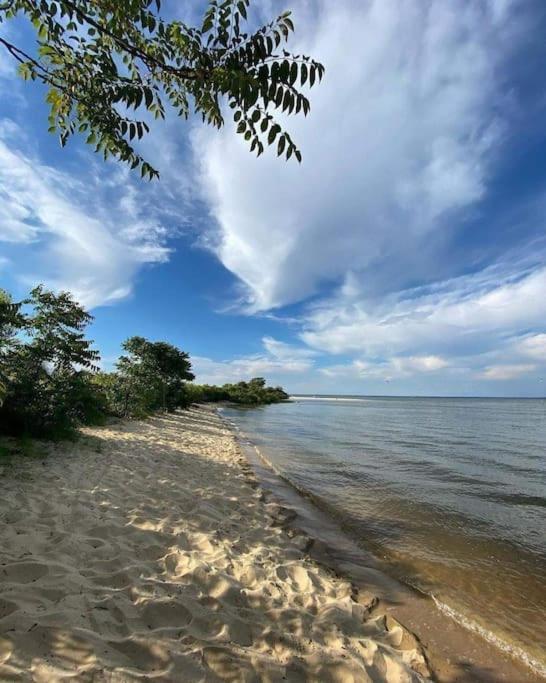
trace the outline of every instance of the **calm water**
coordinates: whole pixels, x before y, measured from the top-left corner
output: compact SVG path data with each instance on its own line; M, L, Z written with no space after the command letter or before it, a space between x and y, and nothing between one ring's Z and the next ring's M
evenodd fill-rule
M335 514L362 545L385 561L394 575L433 595L441 608L465 623L546 671L544 648L546 641L546 400L478 399L367 398L356 400L303 400L251 410L224 409L224 415L245 432L280 472L297 487L311 493L318 504Z

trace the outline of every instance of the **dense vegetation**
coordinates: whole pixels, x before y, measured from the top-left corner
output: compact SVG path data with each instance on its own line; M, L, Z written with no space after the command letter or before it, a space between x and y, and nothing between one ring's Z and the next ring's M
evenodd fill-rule
M291 54L284 49L294 26L289 12L284 12L267 24L245 33L250 0L210 0L200 24L194 27L186 25L180 18L161 15L161 0L117 0L113 3L88 0L0 0L0 23L18 16L25 17L36 32L36 50L27 49L8 40L9 32L0 37L0 44L18 64L21 77L46 85L49 108L49 131L59 133L62 146L73 133L83 134L87 142L105 157L112 156L140 170L142 177L154 178L159 174L140 154L132 141L149 133L149 120L165 117L167 108L186 119L192 110L207 124L220 128L224 123L225 103L231 108L238 132L258 156L264 151L264 144L275 145L278 154L301 161L301 154L289 135L273 117L273 113L308 115L310 104L302 89L311 87L323 77L324 67L307 56ZM171 3L170 12L176 11L176 3Z
M224 384L223 386L207 385L194 385L189 388L192 399L197 402L216 402L227 401L244 405L260 405L276 403L288 399L289 395L280 387L266 387L266 379L258 377L246 382L242 381L235 384Z
M0 290L0 432L7 434L63 437L72 434L79 425L102 423L108 417L144 417L157 410L170 411L187 407L193 402L212 401L229 401L247 405L267 404L287 399L288 395L280 388L267 387L264 378L222 386L194 385L189 355L167 342L153 342L137 336L127 339L123 345L124 354L117 361L114 372L99 371L99 354L85 334L92 317L67 293L54 294L40 286L32 290L25 301L14 303L8 294Z

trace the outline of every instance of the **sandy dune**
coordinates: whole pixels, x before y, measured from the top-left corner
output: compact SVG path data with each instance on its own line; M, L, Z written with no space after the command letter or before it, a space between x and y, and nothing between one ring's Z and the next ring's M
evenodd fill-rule
M338 578L306 556L307 538L286 527L282 508L264 498L232 434L215 413L195 408L187 413L88 431L86 438L72 446L63 446L44 459L33 460L7 469L0 478L2 494L0 502L0 680L157 681L388 681L394 683L426 680L427 666L414 640L395 622L373 612L371 599L354 600L350 583Z

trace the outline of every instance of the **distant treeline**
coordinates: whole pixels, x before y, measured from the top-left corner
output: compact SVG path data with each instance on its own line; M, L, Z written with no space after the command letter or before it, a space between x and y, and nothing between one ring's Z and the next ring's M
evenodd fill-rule
M166 342L153 342L138 336L130 337L123 345L124 354L116 361L114 372L102 372L99 368L100 356L85 335L85 331L92 318L67 292L56 294L40 286L32 290L28 298L15 304L5 291L0 290L0 434L64 437L70 435L79 425L102 424L109 417L127 417L142 418L156 411L171 411L204 401L230 401L247 405L257 405L278 402L289 398L282 388L267 387L264 378L221 386L195 385L189 354Z
M282 387L268 387L264 378L257 377L247 382L242 381L235 384L224 384L223 386L207 385L200 385L194 384L187 387L189 394L194 402L218 402L227 401L245 405L259 405L270 404L280 402L288 399L289 395L284 391Z

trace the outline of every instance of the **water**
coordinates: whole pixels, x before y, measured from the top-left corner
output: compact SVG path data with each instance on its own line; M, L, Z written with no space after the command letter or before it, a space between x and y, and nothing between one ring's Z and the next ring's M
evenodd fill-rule
M337 516L363 547L375 553L395 576L433 595L440 608L546 674L546 508L546 400L507 399L363 398L350 400L303 400L249 410L226 408L223 413L247 434L281 474L297 487L311 494L318 504Z

